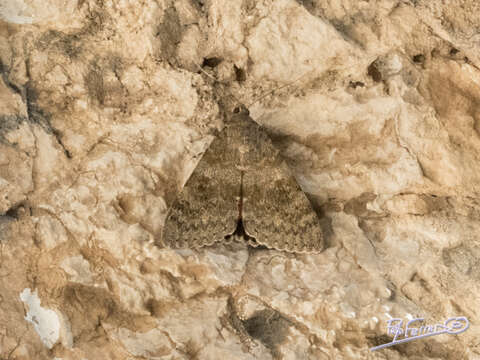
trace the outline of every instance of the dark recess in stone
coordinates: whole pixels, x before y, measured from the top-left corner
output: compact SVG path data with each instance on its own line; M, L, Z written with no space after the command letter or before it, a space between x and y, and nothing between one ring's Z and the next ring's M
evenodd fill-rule
M7 71L7 67L3 64L1 60L0 61L0 74L2 77L5 84L16 93L22 95L21 90L14 84L9 81Z
M213 68L219 65L223 60L222 58L215 57L211 57L209 58L204 58L202 65L202 67L208 66L209 67Z
M10 208L5 214L5 215L13 218L18 219L18 215L17 210L16 208Z
M238 82L242 82L246 80L246 73L243 69L238 67L235 65L234 64L235 76L236 74L236 79Z
M292 324L289 320L285 318L278 312L272 309L266 309L257 312L251 317L243 322L244 327L248 334L253 338L260 340L274 355L278 352L277 348L285 339L288 333L288 329Z
M56 129L52 126L48 115L43 112L36 104L36 100L38 97L36 90L27 83L25 89L27 110L28 116L27 120L33 123L38 125L46 132L54 135L57 141L63 150L67 158L71 159L72 157L71 153L66 149L61 139L61 133Z
M31 208L27 206L22 202L18 203L11 207L6 211L5 216L18 220L22 215L29 214L31 215Z
M457 54L459 51L459 50L455 48L451 48L450 52L450 56L451 54L452 56Z
M416 63L423 63L425 60L425 56L422 54L418 54L413 56L413 61Z
M355 89L355 88L359 87L363 87L366 85L363 82L359 81L350 81L349 86Z
M296 0L296 2L304 7L307 11L312 12L315 8L315 4L314 0Z
M378 82L382 81L382 77L381 73L378 69L375 61L374 63L370 64L367 70L368 75L376 82Z

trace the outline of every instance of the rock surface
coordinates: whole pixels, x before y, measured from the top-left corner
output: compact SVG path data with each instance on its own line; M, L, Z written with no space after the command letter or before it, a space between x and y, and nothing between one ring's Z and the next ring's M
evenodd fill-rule
M476 359L480 358L480 239L480 6L477 1L377 0L302 0L252 1L142 0L2 0L0 12L0 359ZM169 204L191 174L201 154L223 124L224 115L243 103L255 120L270 132L317 210L329 245L322 253L297 255L232 243L195 250L174 251L157 246ZM386 328L388 318L424 318L430 325L454 316L467 316L471 327L461 335L438 335L371 352L370 348L390 341Z

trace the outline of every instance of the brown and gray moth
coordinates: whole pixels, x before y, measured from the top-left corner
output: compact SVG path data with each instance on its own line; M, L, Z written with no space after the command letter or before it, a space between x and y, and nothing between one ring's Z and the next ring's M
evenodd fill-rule
M164 245L171 248L196 248L222 241L243 240L254 246L262 245L268 248L292 252L318 252L323 249L324 243L319 219L307 198L297 183L266 131L248 115L248 110L244 109L233 115L226 123L224 128L212 142L168 212L162 236Z

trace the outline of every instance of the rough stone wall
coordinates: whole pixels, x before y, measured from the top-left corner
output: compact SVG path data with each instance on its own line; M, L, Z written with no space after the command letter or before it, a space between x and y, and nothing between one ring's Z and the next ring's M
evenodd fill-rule
M480 284L480 4L474 0L324 0L204 0L1 0L0 13L0 359L423 359L479 359ZM217 245L207 249L175 251L156 247L169 204L187 179L216 130L221 129L225 115L241 103L249 108L251 116L269 131L320 215L328 247L320 254L293 254L249 248L244 244ZM388 319L422 317L432 324L453 316L467 316L471 328L459 335L438 335L370 353L369 348L389 341L385 327Z

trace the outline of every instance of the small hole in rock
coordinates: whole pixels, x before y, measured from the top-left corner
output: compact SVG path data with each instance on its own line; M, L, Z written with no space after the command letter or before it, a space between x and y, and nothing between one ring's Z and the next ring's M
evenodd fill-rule
M242 82L246 80L246 73L243 69L238 67L235 65L234 64L235 76L236 74L236 79L238 82Z
M355 89L355 88L359 87L363 87L365 86L363 82L359 81L350 81L349 86Z
M19 204L14 206L13 206L6 211L5 215L10 217L12 218L19 219L24 213L25 215L26 210L23 204Z
M209 67L213 68L219 65L223 60L223 59L216 57L212 57L210 58L204 58L202 65L202 67L208 66Z
M382 80L382 76L380 71L378 70L377 66L374 61L368 68L367 70L368 75L376 82L380 82Z
M422 54L418 54L414 56L413 57L413 61L416 63L423 63L425 60L425 56Z
M10 217L15 218L17 219L18 217L17 209L13 208L10 208L5 214L5 215Z
M253 316L243 322L246 331L252 338L260 340L266 347L275 353L277 352L277 347L282 344L288 335L288 330L291 325L291 322L283 317L277 312L271 309L267 309L255 312Z

